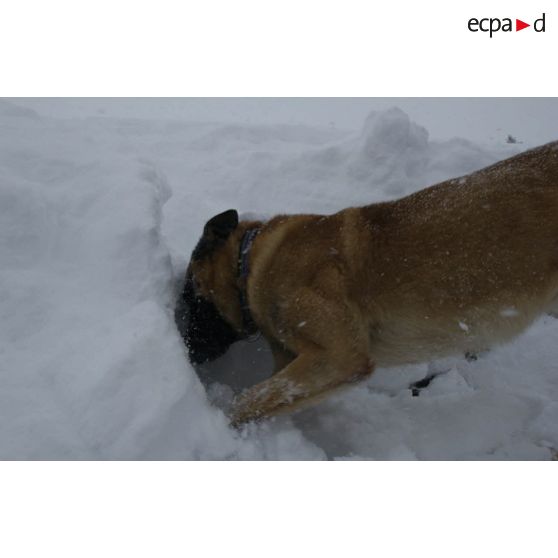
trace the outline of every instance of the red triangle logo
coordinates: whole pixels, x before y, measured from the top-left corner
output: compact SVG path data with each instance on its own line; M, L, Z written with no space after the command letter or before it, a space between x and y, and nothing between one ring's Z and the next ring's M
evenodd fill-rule
M519 31L528 27L530 27L530 24L523 22L522 20L516 19L516 31Z

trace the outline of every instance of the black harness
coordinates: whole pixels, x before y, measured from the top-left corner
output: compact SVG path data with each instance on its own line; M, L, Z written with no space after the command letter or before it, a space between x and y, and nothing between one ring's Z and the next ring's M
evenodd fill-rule
M258 327L254 320L250 311L248 298L247 287L248 278L250 270L249 265L249 259L251 248L256 237L260 232L260 228L247 229L243 236L240 245L238 261L239 295L242 318L242 328L249 336L253 336L258 333Z

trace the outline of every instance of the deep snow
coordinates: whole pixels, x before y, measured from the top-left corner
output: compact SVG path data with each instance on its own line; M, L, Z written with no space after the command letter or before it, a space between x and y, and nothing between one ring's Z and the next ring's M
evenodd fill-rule
M229 207L260 214L284 212L332 212L345 207L398 197L440 180L470 172L524 149L527 145L484 146L460 139L432 141L425 130L397 108L370 114L358 132L298 125L219 124L176 120L96 117L52 118L12 102L0 101L0 459L550 459L558 445L558 320L545 316L513 343L494 349L471 363L459 358L413 366L378 370L371 380L333 397L314 408L237 431L230 429L223 413L234 391L269 374L270 357L263 343L237 345L221 360L196 372L190 367L171 312L188 258L206 219ZM445 371L418 397L412 397L407 385L434 370Z

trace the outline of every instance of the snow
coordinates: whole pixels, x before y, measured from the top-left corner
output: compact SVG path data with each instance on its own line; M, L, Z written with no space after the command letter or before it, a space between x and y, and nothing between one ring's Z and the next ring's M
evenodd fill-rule
M15 101L0 102L0 459L550 459L558 447L558 320L544 316L514 342L482 354L475 362L460 358L376 371L370 380L331 397L316 407L236 431L230 428L224 414L235 392L270 375L272 359L263 341L235 345L222 359L193 371L173 321L173 306L189 256L207 218L231 206L251 216L290 212L332 212L347 206L395 198L445 178L458 177L524 149L528 145L484 144L463 139L431 140L427 130L396 108L371 112L358 131L303 124L216 123L201 119L80 116L73 100L71 116L54 116ZM414 398L407 385L437 371L439 375ZM512 319L513 307L501 311Z

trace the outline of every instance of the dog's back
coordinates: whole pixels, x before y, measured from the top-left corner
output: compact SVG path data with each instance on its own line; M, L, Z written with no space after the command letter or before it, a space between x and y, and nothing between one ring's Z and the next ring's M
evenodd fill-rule
M558 141L522 154L462 178L448 181L391 203L370 206L359 209L361 225L353 228L359 233L353 240L353 252L359 246L370 247L361 252L361 267L354 275L354 286L369 318L371 350L378 365L400 364L455 352L479 350L514 336L525 328L537 315L558 305Z

